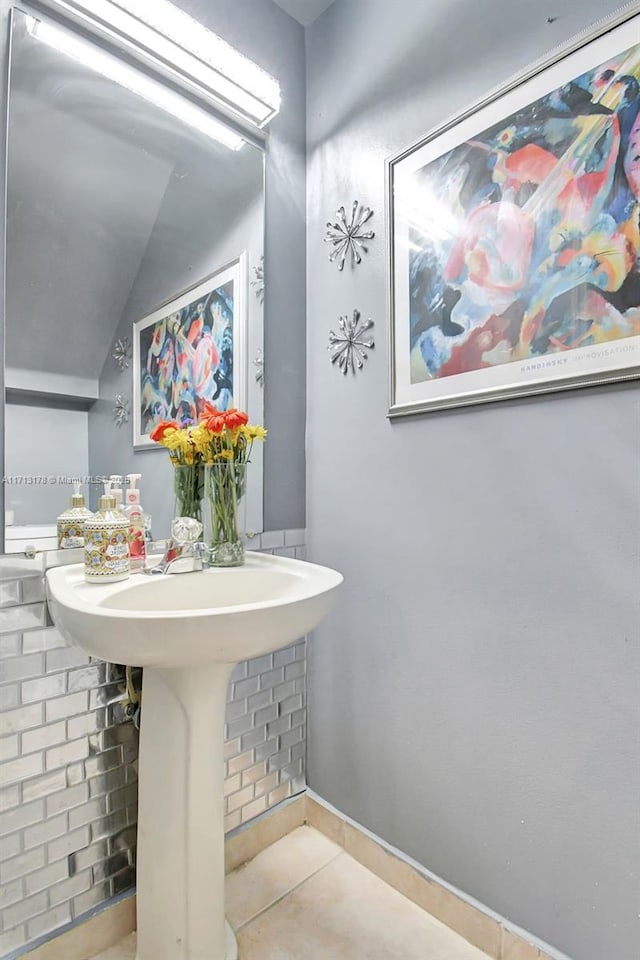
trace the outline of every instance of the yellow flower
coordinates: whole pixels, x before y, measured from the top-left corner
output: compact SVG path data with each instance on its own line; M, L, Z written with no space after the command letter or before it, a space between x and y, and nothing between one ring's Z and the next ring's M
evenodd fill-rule
M168 449L171 462L174 466L202 464L210 464L222 461L233 461L239 464L247 464L254 440L264 440L268 432L261 426L242 423L236 421L246 419L246 414L234 410L214 415L195 424L180 428L176 421L164 421L154 430L157 434L156 441ZM231 427L226 424L225 418L237 425Z
M190 428L189 432L191 440L194 446L195 451L201 456L205 456L208 452L211 440L211 435L207 429L202 425L198 425L198 426Z
M177 430L167 430L163 438L163 445L167 447L170 451L179 451L183 452L189 447L187 430L182 429Z

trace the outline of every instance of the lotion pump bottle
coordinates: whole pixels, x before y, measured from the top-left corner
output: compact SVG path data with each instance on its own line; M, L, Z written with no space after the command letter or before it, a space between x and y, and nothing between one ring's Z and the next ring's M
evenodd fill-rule
M126 503L124 511L129 519L129 542L131 565L131 572L143 570L146 562L145 524L146 518L140 503L140 492L136 487L136 483L142 478L142 474L130 474L126 477L128 484L125 496Z
M116 499L116 508L119 512L123 512L123 492L122 488L123 484L123 477L120 475L111 475L109 479L110 481L110 489L111 495Z
M127 579L130 574L129 539L129 518L117 509L116 499L111 492L111 481L105 481L105 494L99 498L97 513L85 522L85 579L90 582L105 583Z
M74 493L70 501L70 506L57 519L57 543L59 549L83 548L85 544L84 524L87 519L94 516L86 506L84 497L81 492L81 482L74 482Z

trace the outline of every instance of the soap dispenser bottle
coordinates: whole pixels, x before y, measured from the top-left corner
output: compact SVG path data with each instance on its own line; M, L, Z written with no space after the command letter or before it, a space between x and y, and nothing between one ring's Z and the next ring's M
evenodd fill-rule
M142 474L130 474L126 477L128 484L125 496L126 503L124 510L129 519L129 542L131 566L131 572L143 570L146 562L146 547L145 534L146 518L140 503L140 493L135 484L142 478Z
M97 513L85 522L85 579L90 582L105 583L127 579L130 574L129 535L129 518L117 509L116 500L111 491L111 481L105 481L105 494L99 498Z
M92 512L86 507L84 497L81 492L81 482L74 482L74 493L70 501L70 506L57 519L57 543L59 549L83 548L85 544L84 522L93 516Z
M123 484L123 477L120 475L111 475L109 479L110 481L110 489L111 495L116 499L116 508L119 512L123 512L123 492L122 488Z

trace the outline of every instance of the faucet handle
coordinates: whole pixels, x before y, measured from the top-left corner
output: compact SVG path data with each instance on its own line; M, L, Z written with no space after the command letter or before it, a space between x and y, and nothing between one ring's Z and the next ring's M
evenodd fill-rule
M204 561L208 560L211 553L211 551L207 544L202 541L198 541L193 544L193 556Z
M173 520L171 529L173 541L181 545L190 544L195 544L199 539L203 531L203 527L202 523L194 518L186 517L178 517Z

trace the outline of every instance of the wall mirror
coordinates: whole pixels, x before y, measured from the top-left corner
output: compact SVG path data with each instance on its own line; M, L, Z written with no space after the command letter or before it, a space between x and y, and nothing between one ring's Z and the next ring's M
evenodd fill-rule
M254 422L262 422L262 391L254 363L262 348L263 318L259 275L264 242L264 150L244 138L203 107L70 27L44 15L12 10L8 113L6 341L5 360L5 552L20 552L28 542L49 547L56 516L67 507L73 487L63 479L140 472L143 508L151 515L154 538L167 537L173 508L171 468L166 451L145 445L151 414L189 413L204 395L220 405L243 405ZM262 530L262 459L255 445L246 504L246 529ZM89 505L94 507L101 488L97 482L83 485ZM155 345L150 345L149 328L157 332Z

